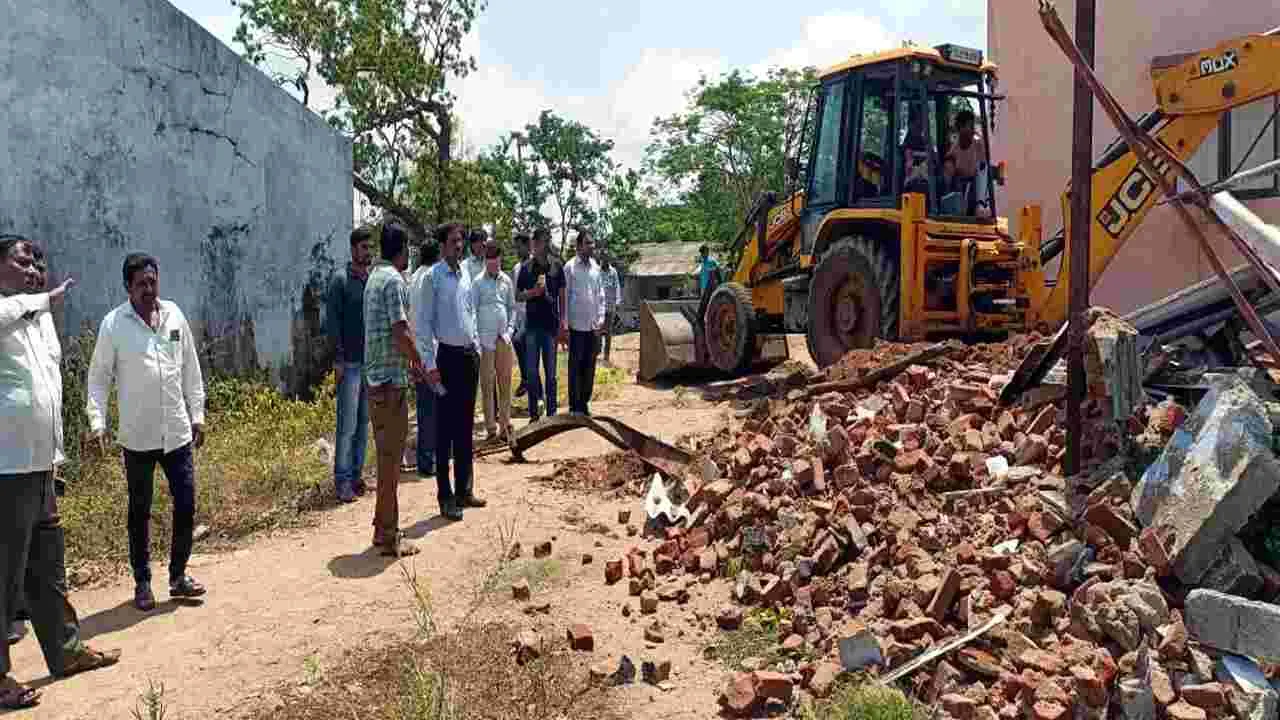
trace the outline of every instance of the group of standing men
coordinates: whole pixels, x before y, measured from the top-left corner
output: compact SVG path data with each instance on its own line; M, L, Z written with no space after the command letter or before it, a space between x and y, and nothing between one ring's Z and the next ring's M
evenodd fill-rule
M484 231L453 224L439 226L419 250L419 266L406 278L410 256L408 231L393 221L381 227L378 262L370 263L371 228L359 228L351 234L351 264L333 278L328 295L328 325L337 349L338 402L334 476L338 497L350 503L366 491L362 478L368 422L372 424L377 454L377 489L373 541L385 555L406 556L419 551L403 539L399 526L397 488L408 431L408 394L412 385L417 407L417 474L436 478L440 514L451 520L462 520L464 509L486 506L474 489L473 461L475 401L480 395L487 439L511 438L512 366L519 368L521 379L516 395L528 394L530 422L557 411L556 346L569 346L569 411L588 415L597 355L618 298L617 273L593 260L595 242L588 231L578 233L575 257L565 265L549 254L550 233L544 230L514 238L520 261L510 276L501 268L501 249ZM463 257L464 239L470 255Z
M16 682L10 675L9 646L25 636L25 620L32 623L50 674L58 678L114 665L120 658L119 651L96 651L80 640L80 621L66 594L65 535L57 508L62 486L57 469L66 459L63 453L61 347L51 314L75 284L70 278L50 290L42 253L36 243L15 234L0 236L0 489L0 617L9 625L8 642L0 644L0 710L30 707L39 702L39 692ZM112 382L118 386L119 442L127 482L130 561L136 583L133 603L143 612L156 607L151 587L149 526L155 465L163 467L173 499L174 514L169 573L170 598L197 598L206 590L185 572L191 551L195 509L194 452L204 440L204 388L196 346L186 319L176 304L159 298L159 264L150 256L134 252L126 257L121 271L128 300L109 312L101 323L87 377L86 411L90 428L90 447L106 453L108 404Z

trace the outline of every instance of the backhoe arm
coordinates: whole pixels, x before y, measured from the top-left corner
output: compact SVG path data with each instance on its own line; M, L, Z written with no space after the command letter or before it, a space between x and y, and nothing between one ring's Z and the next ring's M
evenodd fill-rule
M1160 111L1146 118L1145 129L1184 164L1201 147L1228 110L1280 93L1280 36L1274 31L1263 35L1244 35L1202 52L1155 59L1150 69ZM1090 289L1096 286L1103 272L1160 199L1159 184L1140 167L1136 155L1119 140L1096 162L1092 176L1089 275ZM1061 240L1055 239L1045 244L1045 261L1060 252L1063 258L1056 283L1050 290L1037 321L1055 329L1067 320L1070 272L1067 245L1071 236L1069 204L1071 188L1069 184L1061 199L1065 228ZM1171 183L1177 178L1176 168L1165 162L1157 166Z

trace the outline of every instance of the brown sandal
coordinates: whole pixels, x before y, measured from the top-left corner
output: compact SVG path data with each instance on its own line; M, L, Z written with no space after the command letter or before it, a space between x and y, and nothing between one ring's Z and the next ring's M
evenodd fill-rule
M98 651L83 645L80 650L67 655L61 677L68 677L78 674L112 666L118 663L121 655L120 650Z
M40 703L40 692L22 685L7 676L0 679L0 709L7 710L15 710L32 708Z

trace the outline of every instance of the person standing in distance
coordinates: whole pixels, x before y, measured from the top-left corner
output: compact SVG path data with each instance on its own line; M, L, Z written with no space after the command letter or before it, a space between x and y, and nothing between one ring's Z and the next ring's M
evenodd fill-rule
M561 336L569 342L569 403L571 414L589 415L589 402L593 392L595 368L599 349L599 338L604 333L605 309L605 297L599 265L593 260L594 240L589 230L582 229L576 237L576 255L564 268L564 287L562 292L564 312L561 322Z
M424 360L428 384L443 390L443 396L437 398L436 474L440 513L449 520L462 520L464 508L482 508L488 503L474 493L473 460L473 435L476 386L478 381L480 348L471 280L462 264L463 228L455 223L437 227L436 239L441 248L442 260L431 269L428 291L421 300L423 306L419 328L426 353ZM450 459L453 463L454 482L450 482Z
M145 612L156 607L150 583L150 515L154 495L154 466L160 464L168 481L174 512L169 570L169 591L172 598L193 598L205 595L205 588L185 573L192 548L196 504L194 453L204 442L205 390L195 342L185 316L175 303L159 298L158 262L144 253L130 253L124 260L122 274L128 300L108 313L101 322L89 371L86 409L95 446L105 455L108 405L112 382L118 383L119 429L117 439L122 446L129 499L128 520L130 559L136 584L134 604Z
M55 466L63 462L62 383L56 337L48 335L45 316L62 303L74 281L67 279L49 292L29 292L39 281L28 239L14 234L0 236L0 618L11 619L16 605L25 604L51 677L64 677L117 664L119 651L98 652L80 641L79 622L67 599L65 577L65 538L58 513L54 477ZM0 710L28 708L39 704L40 693L13 680L9 644L0 642Z
M501 257L498 245L491 241L485 245L486 271L472 282L473 302L476 309L478 334L481 347L480 372L483 408L487 440L491 441L501 436L510 442L514 433L510 421L511 407L511 378L514 352L511 343L515 319L514 285L500 267Z
M482 228L473 228L467 236L468 248L468 254L463 264L468 275L468 280L474 281L482 275L485 269L485 244L488 238L487 232Z
M717 261L710 257L709 246L704 244L699 248L699 255L697 275L698 287L699 295L704 294L711 283L713 274L719 267Z
M621 286L617 270L614 266L611 257L606 253L601 255L600 262L601 282L604 290L605 306L605 317L604 332L602 337L604 360L607 365L611 364L610 359L613 330L617 319L617 307L620 301Z
M398 485L408 426L408 390L410 382L422 379L422 364L409 323L409 296L403 273L408 265L408 232L396 222L383 225L380 241L381 259L374 265L365 288L364 301L365 335L364 371L369 387L369 404L377 455L377 482L373 542L385 556L402 557L417 554L419 548L402 541L399 526Z
M345 269L336 273L331 280L326 299L327 323L334 351L337 401L334 463L334 480L337 496L343 503L350 503L367 490L362 476L368 441L368 388L363 374L364 344L363 296L370 269L372 230L366 226L352 230L350 237L350 261Z
M526 349L525 340L526 303L517 297L516 304L514 331L512 344L515 352L515 360L519 373L519 383L515 391L515 397L522 397L527 393L525 362ZM514 242L518 259L510 275L513 287L518 279L522 267L528 260L530 239L528 235L522 233L515 235Z
M535 422L541 417L539 403L545 396L547 417L555 415L557 410L556 341L561 322L560 301L564 280L563 267L557 258L549 254L550 231L540 227L533 235L531 246L532 255L521 267L517 281L517 300L525 302L526 380L530 421ZM539 375L539 362L545 377L545 383Z
M436 419L438 398L425 379L425 373L423 379L415 383L417 426L415 456L417 473L420 478L431 478L435 474ZM428 355L425 343L434 341L420 330L425 325L422 317L423 309L430 306L423 303L423 297L429 292L431 268L440 260L440 248L433 238L429 238L419 246L419 267L414 271L410 284L410 304L413 315L414 337L420 358Z

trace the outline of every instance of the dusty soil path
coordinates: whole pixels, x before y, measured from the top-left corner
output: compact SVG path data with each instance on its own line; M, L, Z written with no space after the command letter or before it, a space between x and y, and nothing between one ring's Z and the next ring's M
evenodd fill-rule
M48 680L35 643L30 638L14 649L15 676L44 688L43 704L23 717L69 719L129 718L140 694L151 682L164 684L170 718L236 717L281 702L280 690L339 664L348 650L410 636L413 629L411 598L398 565L370 550L372 497L356 503L324 514L316 527L259 538L232 554L195 557L192 572L211 589L205 604L186 606L165 602L148 615L131 607L132 585L125 579L103 588L73 594L85 637L101 648L121 648L124 660L114 668L55 682ZM564 434L531 452L528 465L507 465L499 455L477 464L477 489L491 501L487 509L469 511L464 523L444 524L437 513L434 481L406 483L400 489L402 523L424 552L410 561L431 591L438 621L447 629L474 602L478 580L493 566L498 526L513 523L525 548L555 536L555 556L562 560L563 574L535 598L554 603L551 614L532 619L520 614L506 592L489 611L530 627L585 622L595 627L597 661L628 652L637 663L658 653L674 661L676 692L639 685L618 694L635 716L706 717L714 712L714 695L723 674L696 656L704 641L693 632L680 638L674 627L665 645L647 651L642 637L644 622L621 618L620 606L629 599L625 582L607 588L602 581L604 561L635 542L617 524L617 509L629 507L640 516L640 502L566 493L528 479L549 473L555 459L598 455L612 450L604 441L585 431ZM723 410L692 400L677 408L672 392L628 385L615 401L593 403L593 412L616 416L671 443L679 435L710 432L720 425ZM667 619L690 618L694 606L713 611L728 595L723 587L707 587L689 606L671 608ZM582 529L594 522L609 524L618 531L610 534L589 533ZM584 518L573 525L562 518L575 505ZM594 563L582 565L583 552L594 554Z

